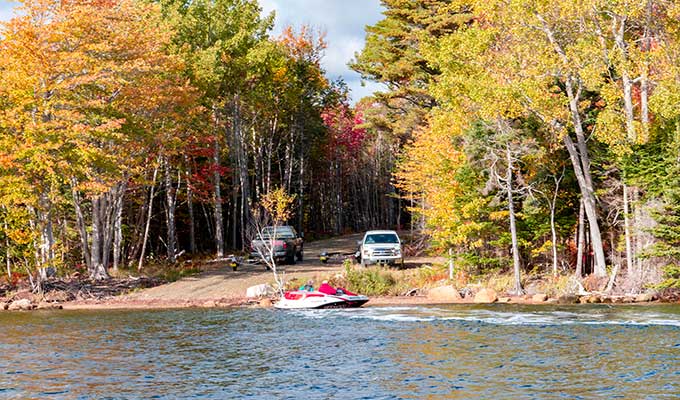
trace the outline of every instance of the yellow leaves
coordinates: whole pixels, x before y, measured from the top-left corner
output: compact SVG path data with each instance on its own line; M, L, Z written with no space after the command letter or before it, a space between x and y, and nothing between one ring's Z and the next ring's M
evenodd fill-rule
M287 75L289 71L284 65L284 67L280 67L275 69L273 74L273 78L274 82L278 83L282 83L287 81Z
M543 254L549 254L552 250L552 241L550 240L545 240L542 245L536 248L532 248L531 251L532 256L535 257L539 256Z
M169 144L164 135L176 134L179 126L194 117L192 109L197 102L196 91L184 84L182 60L167 53L172 32L160 13L159 5L134 0L68 1L33 0L25 2L22 14L5 24L4 37L0 44L0 72L2 76L0 126L0 157L14 157L14 165L27 183L61 179L74 175L83 180L92 180L82 188L93 193L101 192L103 187L135 167L134 163L144 163L149 153L158 150L157 142ZM158 140L145 140L156 135Z
M296 197L296 194L290 195L281 187L260 196L260 205L271 217L274 222L279 223L284 223L292 217L292 205Z
M509 215L509 211L507 210L501 210L497 211L493 211L489 213L489 219L493 221L505 221L507 220Z

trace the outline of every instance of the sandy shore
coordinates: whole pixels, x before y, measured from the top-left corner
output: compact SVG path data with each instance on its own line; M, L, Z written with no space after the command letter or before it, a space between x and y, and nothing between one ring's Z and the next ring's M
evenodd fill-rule
M153 310L172 309L201 308L205 309L212 308L261 307L272 307L271 299L249 299L242 297L194 300L142 300L121 296L122 297L96 301L83 301L63 303L63 309L68 310ZM370 300L364 307L416 306L451 304L477 305L486 303L475 303L472 298L465 298L453 301L439 301L423 296L379 296L370 298ZM549 299L545 301L536 301L523 297L511 297L502 302L494 302L493 304L549 305L561 304L555 299ZM658 300L641 302L630 301L614 303L607 301L607 305L626 304L661 304Z

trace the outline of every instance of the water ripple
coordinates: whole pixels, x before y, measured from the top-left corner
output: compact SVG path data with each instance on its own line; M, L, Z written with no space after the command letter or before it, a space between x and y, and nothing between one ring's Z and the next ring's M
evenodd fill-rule
M275 310L200 310L28 313L0 313L0 353L0 398L222 399L227 398L268 399L322 398L381 399L462 398L672 398L680 391L677 382L680 359L680 307L589 306L585 307L537 307L510 305L466 306L364 308L353 310L313 310L286 312Z

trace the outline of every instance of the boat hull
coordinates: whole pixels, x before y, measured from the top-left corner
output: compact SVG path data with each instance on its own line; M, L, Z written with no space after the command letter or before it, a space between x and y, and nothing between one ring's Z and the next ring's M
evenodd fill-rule
M317 292L297 292L287 292L282 299L275 303L274 307L281 309L325 309L348 308L355 308L360 307L364 304L369 301L368 297L359 295L352 296L346 295L330 295Z

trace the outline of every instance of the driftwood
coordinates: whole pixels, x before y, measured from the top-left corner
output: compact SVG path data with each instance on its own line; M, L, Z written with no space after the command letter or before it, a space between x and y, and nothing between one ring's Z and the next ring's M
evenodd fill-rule
M10 285L6 284L0 284L0 298L2 298L6 297L7 293L11 291L12 289L12 287Z
M425 235L417 235L410 238L407 242L403 244L403 252L405 256L416 257L424 254L428 247L429 243L429 236Z
M69 300L76 300L95 299L99 300L115 296L129 292L136 289L147 288L157 286L165 282L161 279L145 277L131 277L124 279L110 279L102 280L80 279L51 279L43 282L43 291L47 297L51 292L64 292Z

